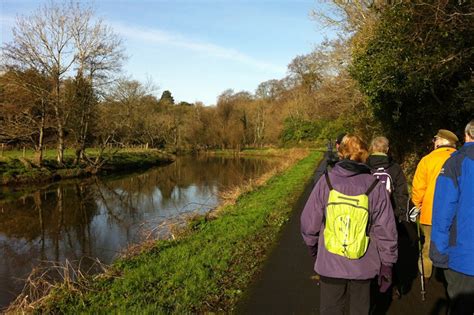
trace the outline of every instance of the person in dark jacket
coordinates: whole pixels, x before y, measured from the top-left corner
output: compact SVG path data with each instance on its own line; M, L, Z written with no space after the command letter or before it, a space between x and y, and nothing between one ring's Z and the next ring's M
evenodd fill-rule
M417 259L413 260L412 257L417 257L417 236L416 227L407 219L407 210L409 207L409 198L407 180L399 164L394 161L388 154L389 150L389 141L386 137L380 136L374 138L371 142L369 150L370 154L367 161L367 165L372 169L372 173L385 171L390 176L391 182L391 191L390 196L392 206L397 223L399 257L397 262L394 267L394 285L392 293L392 298L400 298L405 288L409 286L414 277L416 277Z
M397 234L393 212L389 196L384 186L376 182L369 169L364 163L368 155L367 147L361 139L354 135L345 135L338 149L338 154L341 159L328 173L332 188L345 195L358 196L366 193L372 185L374 189L368 194L369 206L369 225L368 229L369 243L365 254L358 259L352 259L332 253L326 247L324 237L326 210L330 189L325 175L318 181L311 194L303 210L301 217L301 231L303 238L311 253L316 258L315 265L315 270L321 278L320 314L343 314L348 300L349 307L351 314L368 314L370 306L370 284L372 279L378 275L380 290L385 291L390 287L392 265L397 261Z
M394 214L398 221L407 221L407 210L409 198L407 182L406 178L399 164L394 161L388 154L389 148L389 140L385 137L381 136L373 139L369 150L370 155L367 161L367 164L373 171L381 168L385 169L390 176L392 183L391 200Z
M444 272L447 283L447 290L450 300L450 314L474 314L474 187L474 120L470 120L465 129L465 144L445 162L436 181L433 208L430 253L430 257L435 267L447 268Z
M334 167L335 165L339 160L339 158L337 154L337 151L342 140L346 133L342 133L337 136L335 143L336 152L333 151L331 143L329 143L327 150L324 155L324 156L319 165L314 175L313 180L314 185L315 185L324 173Z

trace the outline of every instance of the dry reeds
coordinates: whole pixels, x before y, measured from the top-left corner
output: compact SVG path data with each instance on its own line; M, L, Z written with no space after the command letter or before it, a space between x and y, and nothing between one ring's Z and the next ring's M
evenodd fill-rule
M33 269L26 280L23 290L4 312L7 314L25 314L32 313L37 310L47 302L51 298L50 293L55 289L61 288L81 295L91 290L91 284L96 278L101 277L108 272L108 266L102 263L98 259L90 260L88 268L83 268L83 259L76 265L67 259L64 263L50 262L43 262L43 266L38 266ZM98 275L95 277L88 276L94 269Z

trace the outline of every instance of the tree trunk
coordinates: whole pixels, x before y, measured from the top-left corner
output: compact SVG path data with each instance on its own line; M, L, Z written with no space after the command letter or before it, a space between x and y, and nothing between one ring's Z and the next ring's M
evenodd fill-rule
M37 166L41 166L43 161L44 142L44 138L45 118L45 109L44 100L42 100L42 111L40 121L39 134L38 143L36 147L35 153L34 162Z
M56 118L57 128L58 141L57 148L57 162L59 167L62 167L64 162L64 128L60 111L61 98L60 95L60 82L59 73L54 73L56 100L55 99L54 109ZM59 71L60 67L58 64L56 71Z
M64 131L62 123L60 119L60 117L57 117L58 141L57 152L57 158L58 166L62 167L64 164Z
M84 153L86 145L86 141L88 129L88 117L84 117L85 115L82 116L81 122L80 133L79 135L78 142L76 145L76 150L75 154L76 156L74 161L74 165L79 165L80 161L84 159Z

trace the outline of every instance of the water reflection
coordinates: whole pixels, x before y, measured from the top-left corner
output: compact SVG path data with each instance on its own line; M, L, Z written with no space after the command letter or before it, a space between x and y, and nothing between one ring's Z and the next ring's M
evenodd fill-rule
M0 201L0 306L5 306L19 293L23 284L19 279L25 279L35 265L45 261L79 260L83 257L99 258L101 262L110 263L121 249L140 240L143 236L143 231L152 230L165 220L192 211L204 212L218 205L218 192L226 187L238 184L247 179L256 177L270 168L275 161L259 159L245 159L200 157L181 157L171 165L152 169L145 172L106 178L92 178L58 183L38 190L22 191L14 191L3 188ZM10 200L6 198L21 195Z

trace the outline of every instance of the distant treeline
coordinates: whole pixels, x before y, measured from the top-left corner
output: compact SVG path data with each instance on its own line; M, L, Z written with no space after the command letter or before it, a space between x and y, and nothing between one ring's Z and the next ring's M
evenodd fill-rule
M176 104L170 91L164 91L159 99L151 85L130 79L118 79L124 54L121 42L111 28L93 19L93 11L78 4L50 4L27 17L18 19L12 42L3 45L4 61L0 82L0 143L19 145L29 144L37 150L39 164L44 144L49 143L58 146L58 162L62 163L62 153L66 146L75 148L78 162L82 158L86 147L105 147L112 143L118 145L145 145L177 151L191 151L222 148L238 150L247 147L306 145L310 143L328 141L344 130L359 133L368 140L376 134L385 134L390 138L392 151L400 158L425 150L436 129L447 128L462 136L462 128L474 113L474 9L471 1L333 1L334 13L329 17L314 11L314 16L339 28L340 36L334 40L324 42L308 54L295 57L288 66L288 75L284 78L262 82L254 92L226 90L219 97L215 106L183 102Z

